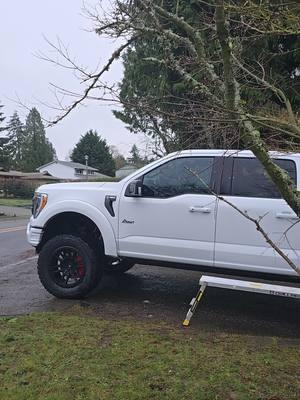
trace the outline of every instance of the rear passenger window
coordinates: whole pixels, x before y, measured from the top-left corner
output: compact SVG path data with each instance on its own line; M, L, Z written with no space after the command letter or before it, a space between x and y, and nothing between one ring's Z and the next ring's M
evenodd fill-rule
M233 171L231 195L235 196L254 197L261 198L282 198L278 190L265 171L260 161L254 158L234 158ZM283 169L286 170L296 184L296 168L295 164L292 160L278 159L273 161Z

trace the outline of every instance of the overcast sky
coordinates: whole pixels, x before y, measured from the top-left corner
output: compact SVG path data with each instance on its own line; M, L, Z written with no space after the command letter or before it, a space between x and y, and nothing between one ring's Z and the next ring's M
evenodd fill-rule
M92 27L90 22L82 15L82 0L51 0L46 1L36 0L10 0L0 2L0 30L1 44L0 79L0 102L5 106L2 110L8 118L16 109L23 120L28 112L13 101L19 98L30 107L35 106L40 110L45 117L53 117L55 112L41 103L53 104L55 101L49 85L50 82L73 90L79 86L72 73L41 60L34 55L40 51L49 55L53 55L43 36L54 42L58 36L68 47L70 51L79 62L91 67L104 64L115 45L110 39L100 38L93 32L86 32ZM144 138L130 133L121 122L114 117L111 111L112 107L98 102L90 102L75 111L57 126L47 129L47 135L56 148L59 159L64 159L83 133L90 129L96 129L100 135L107 139L108 144L117 146L121 152L126 154L134 143L144 148ZM120 62L111 69L107 78L110 82L119 81L122 75L122 66ZM95 4L97 0L89 0L89 4Z

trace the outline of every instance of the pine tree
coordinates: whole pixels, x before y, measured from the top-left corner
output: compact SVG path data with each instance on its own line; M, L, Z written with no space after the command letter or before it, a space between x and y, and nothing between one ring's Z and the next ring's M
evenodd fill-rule
M141 160L141 158L139 152L139 151L136 145L134 144L131 149L130 152L133 164L138 165Z
M85 165L85 155L89 156L88 161L89 166L96 168L100 173L109 175L114 177L115 171L115 164L112 155L105 139L103 139L98 135L96 131L89 130L86 134L82 136L80 140L76 145L72 152L71 157L72 161L81 163Z
M9 152L14 168L19 169L22 165L23 153L23 149L25 137L25 128L21 121L17 112L15 111L10 120L8 124L8 139L9 137L8 148Z
M3 105L0 104L0 125L5 119L4 115L3 117L3 112L1 110L3 106ZM0 126L0 132L4 130L6 129Z
M6 127L2 126L0 126L0 167L4 168L5 170L9 170L10 165L9 160L8 148L7 146L8 138L1 133L6 130ZM2 111L1 110L3 106L3 105L0 104L0 125L4 122L5 118Z
M131 149L130 151L132 163L136 166L139 167L141 167L145 165L149 162L147 158L142 158L138 149L136 145L134 144Z
M40 166L47 163L52 161L56 155L55 151L51 143L46 137L45 130L40 114L36 108L32 108L27 117L26 120L24 141L22 146L23 156L21 164L23 171L34 171Z

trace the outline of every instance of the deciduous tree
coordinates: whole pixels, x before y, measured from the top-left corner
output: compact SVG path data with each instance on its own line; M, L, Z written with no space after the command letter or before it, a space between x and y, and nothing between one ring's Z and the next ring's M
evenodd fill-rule
M126 160L124 156L120 153L118 149L115 145L111 145L110 147L110 151L112 155L115 165L115 169L117 170L125 166L126 164Z

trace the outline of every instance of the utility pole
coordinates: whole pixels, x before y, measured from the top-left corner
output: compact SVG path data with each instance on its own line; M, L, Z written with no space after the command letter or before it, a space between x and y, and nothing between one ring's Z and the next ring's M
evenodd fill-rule
M88 155L85 155L84 158L85 158L86 172L86 179L88 182L88 157L89 159Z

